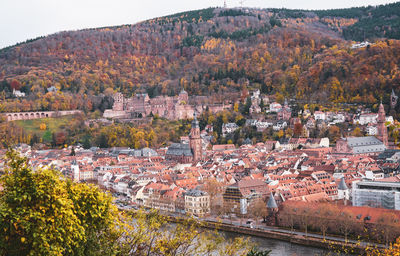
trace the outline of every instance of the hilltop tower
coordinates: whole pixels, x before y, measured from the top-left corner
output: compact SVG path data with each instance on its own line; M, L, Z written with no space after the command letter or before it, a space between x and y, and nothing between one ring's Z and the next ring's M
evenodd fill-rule
M382 102L381 103L379 107L377 123L378 131L377 137L387 148L388 146L388 137L386 125L385 126L386 118L385 111Z
M200 130L199 123L197 119L196 113L195 112L194 116L189 137L189 141L190 147L192 151L193 155L193 161L196 162L202 160L203 155L202 148L202 140L200 136Z

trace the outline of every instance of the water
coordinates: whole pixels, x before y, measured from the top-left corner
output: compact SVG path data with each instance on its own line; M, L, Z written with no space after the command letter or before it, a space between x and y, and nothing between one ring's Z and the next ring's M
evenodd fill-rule
M326 255L330 252L328 250L324 249L293 244L283 241L252 236L240 235L235 233L229 232L223 232L227 238L233 238L239 236L245 237L249 237L252 242L256 243L258 247L262 250L271 250L270 256L303 256Z

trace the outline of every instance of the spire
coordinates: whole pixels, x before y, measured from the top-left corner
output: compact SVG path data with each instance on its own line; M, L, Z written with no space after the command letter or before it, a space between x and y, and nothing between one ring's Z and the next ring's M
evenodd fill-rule
M277 204L272 193L271 191L269 199L267 203L267 208L278 208Z
M338 190L348 190L348 188L345 182L344 177L342 177L340 182L338 186Z
M224 8L227 8L227 5L226 0L224 0Z
M385 118L386 116L384 107L382 103L382 100L379 107L378 116L378 120L383 120L381 121L385 122Z
M197 128L199 128L199 123L197 119L197 115L195 111L194 116L194 118L192 122L192 128L191 126L192 129Z

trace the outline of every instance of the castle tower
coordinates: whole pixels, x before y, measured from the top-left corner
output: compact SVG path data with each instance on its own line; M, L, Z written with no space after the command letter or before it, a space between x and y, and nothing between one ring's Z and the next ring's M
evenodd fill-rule
M381 141L382 141L385 146L388 147L388 137L386 125L385 126L386 118L385 111L382 102L381 103L379 107L377 123L378 131L377 138Z
M115 93L113 97L114 99L113 110L116 111L123 111L124 109L124 97L122 93Z
M184 104L188 104L188 99L189 101L188 94L183 88L178 97L179 100L179 103L184 102L186 103Z
M202 160L203 155L202 148L202 140L200 136L200 130L199 123L197 119L196 113L195 112L194 116L189 137L189 141L190 147L192 151L193 155L193 161L196 162Z

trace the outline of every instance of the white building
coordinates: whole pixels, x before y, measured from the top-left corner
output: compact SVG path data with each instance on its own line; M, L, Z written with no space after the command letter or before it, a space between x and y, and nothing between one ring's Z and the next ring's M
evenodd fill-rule
M370 125L366 127L366 131L369 136L374 136L378 134L378 130L377 126L374 126Z
M185 212L192 215L199 216L201 217L210 212L210 199L209 195L205 192L198 190L189 190L189 191L185 193Z
M394 121L393 117L391 116L386 116L386 122L388 122L392 124Z
M268 128L268 127L273 125L273 122L269 121L260 121L256 123L256 125L257 131L261 132Z
M223 136L224 135L232 133L238 129L240 127L235 123L226 123L228 124L223 124L222 129Z
M282 109L282 105L276 102L274 102L270 104L269 108L269 112L277 112Z
M280 120L276 122L273 126L273 130L276 131L282 130L286 128L287 126L287 122L285 121Z
M79 166L76 161L73 161L71 165L71 169L72 177L73 181L78 182L81 180L80 177L80 170Z
M367 41L365 41L360 43L354 44L352 44L351 49L357 49L366 47L372 44Z
M365 113L360 115L359 118L354 120L356 124L357 122L361 125L366 125L372 123L372 124L376 124L377 122L378 114L376 113Z
M314 119L317 120L325 120L326 118L326 114L324 112L320 111L315 111L314 114Z
M366 206L378 208L382 208L400 210L400 183L396 182L390 182L368 181L354 181L352 187L352 194L353 206Z
M332 122L336 124L339 123L344 123L346 119L344 114L342 113L338 113L334 115L333 116L333 120Z
M20 91L21 90L17 90L13 89L13 94L14 96L19 98L20 97L25 97L25 93Z

